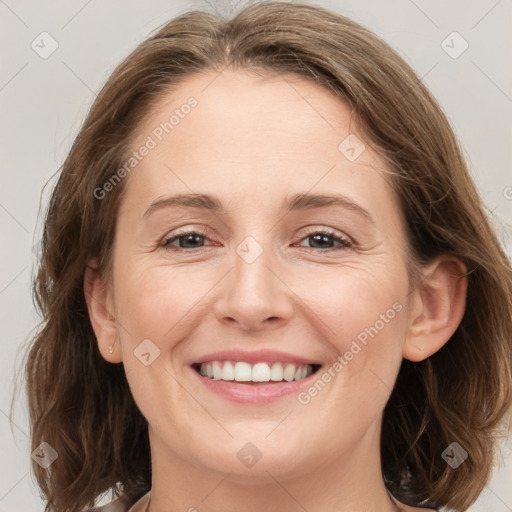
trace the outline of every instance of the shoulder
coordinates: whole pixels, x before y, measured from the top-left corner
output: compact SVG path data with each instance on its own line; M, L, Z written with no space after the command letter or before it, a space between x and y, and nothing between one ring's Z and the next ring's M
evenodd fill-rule
M124 496L122 496L106 505L87 509L88 510L84 512L145 512L148 504L149 504L150 492L149 492L142 497L134 504L130 506L129 500Z
M122 496L117 499L105 505L92 508L86 510L85 512L128 512L130 508L130 504L125 496Z

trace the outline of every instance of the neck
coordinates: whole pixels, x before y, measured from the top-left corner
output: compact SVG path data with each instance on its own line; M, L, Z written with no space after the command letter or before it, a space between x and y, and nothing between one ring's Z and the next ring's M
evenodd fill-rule
M359 512L374 510L381 512L395 512L400 509L391 498L384 484L381 472L379 439L380 425L376 425L350 451L328 461L319 461L316 466L294 468L290 471L277 466L265 467L259 463L252 467L249 474L236 472L237 466L231 471L222 472L184 459L168 448L162 440L150 428L150 438L152 454L153 480L149 512L164 510L180 510L208 512L258 512L262 510L278 510L282 512L296 512L300 510L311 512L322 512L328 510Z

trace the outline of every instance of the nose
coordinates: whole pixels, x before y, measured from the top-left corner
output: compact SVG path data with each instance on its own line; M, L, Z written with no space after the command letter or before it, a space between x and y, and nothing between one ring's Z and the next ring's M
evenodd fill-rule
M272 256L270 250L265 249L254 261L248 262L235 253L234 262L234 267L222 281L220 293L214 307L215 313L219 321L231 327L237 326L240 330L255 332L279 328L289 322L293 315L293 293L286 284L286 279L277 262Z

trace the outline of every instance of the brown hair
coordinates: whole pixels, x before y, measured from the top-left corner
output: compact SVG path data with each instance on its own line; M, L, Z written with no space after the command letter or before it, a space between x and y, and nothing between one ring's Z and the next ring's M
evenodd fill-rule
M388 489L401 501L412 506L446 506L463 511L476 500L489 477L496 454L498 428L512 401L512 270L494 233L485 208L475 188L450 125L435 100L408 65L388 45L362 26L332 11L303 3L260 2L249 5L230 21L208 12L194 11L179 15L142 43L117 67L98 95L64 163L46 214L40 265L34 283L35 300L44 320L31 346L26 366L33 449L46 440L59 455L48 470L33 462L33 470L51 511L78 511L118 483L131 504L151 488L151 468L147 424L131 396L122 365L108 364L100 355L88 315L83 288L84 272L89 259L98 257L100 272L108 273L118 204L127 180L123 180L101 201L94 194L123 164L133 130L164 92L196 73L223 70L226 66L268 73L294 73L328 88L350 105L365 134L393 170L391 178L407 222L409 244L416 264L446 252L460 259L469 270L466 314L454 335L437 353L417 364L404 359L394 389L384 412L381 443L382 471ZM455 440L470 454L467 460L455 470L442 459L442 451Z

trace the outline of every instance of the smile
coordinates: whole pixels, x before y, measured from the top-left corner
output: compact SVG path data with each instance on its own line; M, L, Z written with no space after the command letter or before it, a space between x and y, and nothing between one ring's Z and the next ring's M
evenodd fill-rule
M214 360L193 365L193 367L201 376L216 380L241 382L248 383L271 383L299 381L306 378L316 371L321 365L288 363L280 362L258 362L253 364L243 361L224 361Z

